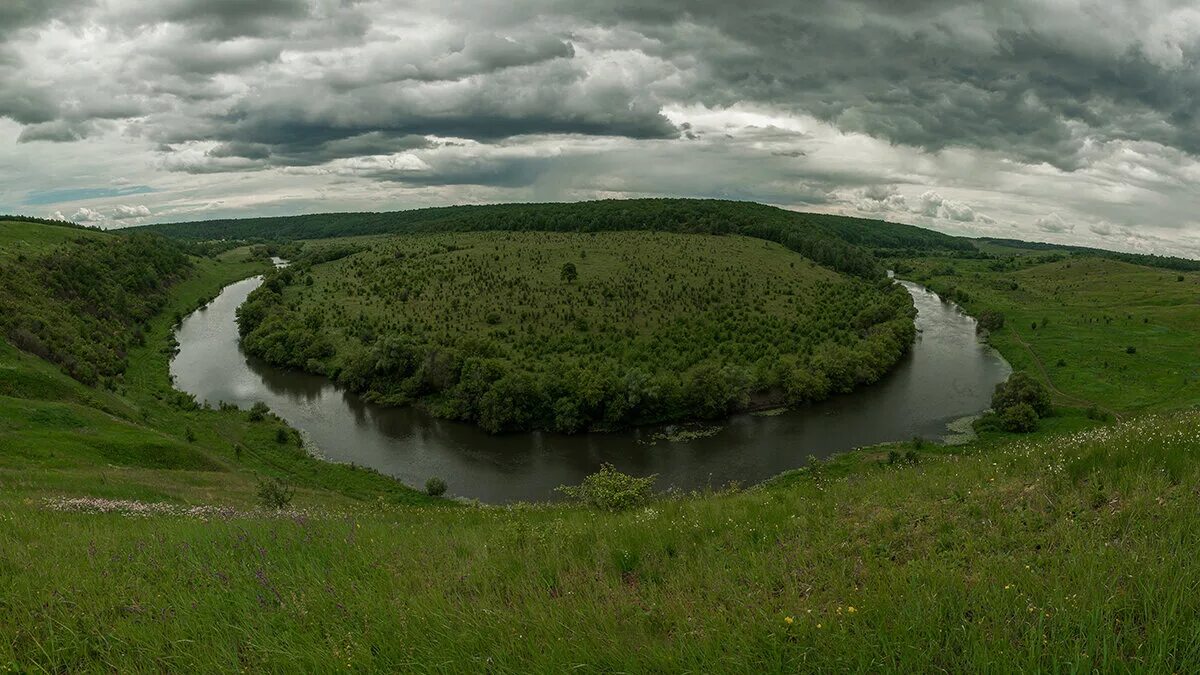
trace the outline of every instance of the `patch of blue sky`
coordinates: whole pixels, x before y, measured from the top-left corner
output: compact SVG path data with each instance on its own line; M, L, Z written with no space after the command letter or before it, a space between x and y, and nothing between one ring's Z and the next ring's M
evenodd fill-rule
M68 188L29 192L22 204L28 206L46 205L100 198L107 198L152 193L156 190L146 185L131 186L95 188Z

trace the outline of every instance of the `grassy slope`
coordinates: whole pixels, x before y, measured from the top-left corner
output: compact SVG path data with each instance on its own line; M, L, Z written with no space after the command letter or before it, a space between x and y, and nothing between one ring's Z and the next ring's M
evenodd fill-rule
M1189 407L1200 404L1200 364L1195 347L1200 343L1200 273L1167 271L1084 255L1046 264L1034 264L1015 271L991 271L988 261L954 260L955 276L928 273L946 268L946 258L927 259L917 264L914 277L928 280L936 290L951 285L969 292L966 308L975 314L989 307L1005 313L1006 327L991 337L992 342L1016 368L1049 380L1060 392L1059 403L1074 405L1097 404L1121 414ZM1135 347L1136 354L1125 353L1129 346ZM1017 289L1010 288L1008 281L1016 281Z
M1032 438L989 437L961 449L926 448L917 467L888 467L880 461L888 447L853 453L747 492L663 501L630 513L607 514L567 507L440 509L356 498L388 493L390 482L368 473L298 460L274 447L274 423L250 424L240 413L172 409L162 347L175 311L187 311L226 282L255 271L230 254L175 289L169 310L154 322L145 348L132 356L124 397L83 388L42 363L0 344L0 435L0 666L33 670L384 670L599 671L994 670L1185 670L1200 659L1200 567L1191 554L1200 543L1200 507L1194 488L1200 478L1200 415L1185 411L1103 427L1069 410ZM209 518L58 513L45 508L45 496L84 494L196 503L248 505L255 471L297 470L308 516ZM123 433L156 439L220 466L217 470L161 469L95 458L87 439L118 439ZM239 466L228 443L238 439L257 449ZM1175 314L1191 308L1179 303L1159 317L1173 331ZM1154 371L1130 369L1130 383ZM194 444L182 439L188 426L198 433Z
M217 260L199 260L194 274L174 287L168 306L150 323L145 346L131 350L123 395L87 388L64 376L53 366L0 342L0 490L16 490L28 495L66 494L201 503L212 501L239 504L252 504L259 475L285 476L316 502L336 504L363 497L420 503L424 498L396 482L373 473L312 460L297 446L276 443L277 421L249 422L244 412L181 408L169 382L167 342L172 332L175 313L187 313L226 284L264 270L263 262L245 262L245 251L231 251ZM234 449L236 444L245 448L239 460ZM188 429L196 440L187 441Z
M0 220L0 258L36 255L58 245L81 238L98 238L106 236L101 232L87 229L28 222Z
M320 671L343 669L519 672L618 671L774 672L804 670L931 671L1132 669L1177 672L1200 660L1200 566L1191 553L1200 543L1200 505L1195 496L1200 418L1191 413L1057 436L978 445L967 455L926 454L919 467L889 468L861 453L749 492L663 502L632 512L612 515L556 506L490 509L365 508L338 515L224 520L52 513L10 498L0 502L0 657L48 669ZM1058 425L1086 425L1082 418L1065 418Z

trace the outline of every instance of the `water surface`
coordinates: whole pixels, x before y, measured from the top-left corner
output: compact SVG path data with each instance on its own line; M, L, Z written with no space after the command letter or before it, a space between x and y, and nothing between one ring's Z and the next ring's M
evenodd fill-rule
M437 419L413 408L381 408L337 387L325 378L276 368L241 353L234 311L263 280L258 276L229 285L209 306L186 317L177 335L181 349L170 365L176 387L213 406L222 401L245 407L262 400L315 444L326 459L369 466L417 487L432 475L446 479L453 494L492 503L555 498L554 487L576 483L607 461L628 474L659 474L658 487L698 488L724 485L733 480L751 484L804 464L810 454L821 458L852 448L918 436L935 441L951 434L946 425L987 408L994 386L1008 377L1011 369L999 354L978 339L974 319L917 284L901 282L914 298L919 333L911 351L884 380L864 390L775 416L741 415L729 418L714 435L683 442L654 440L664 427L641 428L615 433L568 436L542 432L492 436L470 425Z

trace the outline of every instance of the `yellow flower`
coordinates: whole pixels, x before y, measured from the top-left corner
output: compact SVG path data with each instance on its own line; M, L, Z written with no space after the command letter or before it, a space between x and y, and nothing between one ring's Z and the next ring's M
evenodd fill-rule
M817 623L816 626L816 628L820 629L822 628L822 624L821 623Z
M788 625L792 625L794 622L794 620L792 616L788 616L784 618L784 622Z
M847 609L847 613L853 614L857 611L855 607L853 606L848 606Z

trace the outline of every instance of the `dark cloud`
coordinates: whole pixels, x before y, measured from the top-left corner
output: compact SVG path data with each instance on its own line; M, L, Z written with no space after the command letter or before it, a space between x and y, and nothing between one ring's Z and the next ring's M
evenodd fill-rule
M42 23L57 17L86 9L95 4L87 0L4 0L0 5L0 44L15 31Z
M705 65L708 83L694 92L699 100L715 106L750 100L790 106L843 128L934 151L950 147L969 147L1002 152L1028 162L1045 162L1070 171L1084 165L1088 140L1143 139L1200 154L1200 135L1194 102L1200 94L1200 71L1195 43L1181 50L1179 63L1154 62L1153 44L1141 50L1127 24L1117 26L1129 42L1115 45L1079 37L1105 29L1103 8L1081 9L1074 25L1046 26L1044 16L1054 9L1018 0L978 3L949 0L818 0L801 3L757 3L752 7L715 1L667 0L651 4L619 1L579 6L578 11L610 25L627 25L655 39L659 53L680 60L698 60ZM731 41L725 49L694 50L684 24L700 24ZM1131 6L1129 21L1159 19L1166 9L1188 7L1185 3L1141 3Z
M1180 231L1195 226L1194 184L1200 175L1200 11L1184 0L1044 2L1040 0L770 0L742 4L715 0L405 0L103 0L0 0L0 123L18 160L0 164L0 197L10 201L34 189L63 187L53 175L35 173L45 154L79 169L64 185L93 185L106 166L143 166L135 181L154 185L157 171L192 172L163 180L251 190L274 197L232 196L223 208L281 198L297 180L316 191L403 192L404 204L485 195L490 199L669 194L752 199L913 220L956 231L1005 228L1066 238L1105 238L1140 246L1161 241L1132 231L1148 221ZM109 195L63 203L64 212L114 221L166 217L165 194L156 194L143 210ZM243 173L221 184L220 173Z
M224 40L249 36L286 34L290 23L310 16L313 10L311 1L304 0L158 0L142 4L132 16L144 23L176 23L190 27L198 37L207 40Z
M271 166L313 166L344 158L391 154L421 148L426 148L432 145L424 136L399 134L374 131L344 138L323 139L329 133L323 129L297 128L289 135L285 129L280 129L270 136L270 142L231 141L223 143L208 151L208 156L219 159L228 158L240 158L260 163L262 167Z
M80 140L91 134L94 129L94 123L89 120L78 121L56 120L27 126L18 135L18 143L24 143L37 141L58 142L68 142Z

